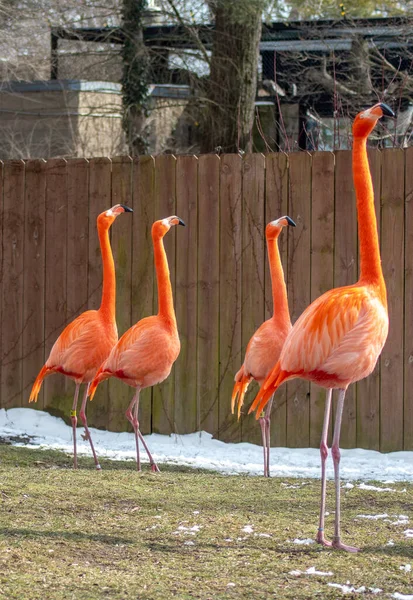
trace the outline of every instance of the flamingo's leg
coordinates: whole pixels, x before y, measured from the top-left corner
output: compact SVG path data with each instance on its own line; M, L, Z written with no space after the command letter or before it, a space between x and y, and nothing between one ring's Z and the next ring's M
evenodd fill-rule
M136 388L136 391L130 404L126 412L126 417L132 425L134 429L135 436L136 450L136 458L137 470L141 471L139 443L138 433L139 431L138 412L140 388Z
M88 394L90 384L89 382L86 386L82 402L80 413L80 418L83 424L85 431L84 438L89 440L90 445L94 459L95 464L97 470L102 470L98 460L94 447L88 426L87 422L86 413L86 406Z
M263 473L264 477L267 477L268 469L267 459L266 444L267 439L266 437L265 416L260 416L259 421L262 436L263 454L264 467L264 471Z
M142 434L141 433L139 429L138 431L139 439L140 439L147 453L149 459L150 465L152 472L160 472L160 470L157 465L151 454Z
M325 546L330 546L333 544L325 539L324 530L325 507L326 495L326 462L328 455L328 451L327 440L331 406L332 393L332 389L327 389L324 418L322 434L320 446L321 464L321 500L319 522L319 526L316 541Z
M274 396L272 396L266 407L264 419L265 423L266 444L267 460L266 458L267 468L267 477L270 477L270 457L271 435L270 429L271 417L271 413Z
M335 517L335 531L332 545L335 548L344 550L350 552L358 552L358 548L346 545L341 542L340 531L340 476L339 472L340 456L339 442L342 417L345 395L345 390L340 388L339 393L333 438L332 453L334 465L335 485L336 506Z
M73 443L74 465L74 469L77 469L77 451L76 438L77 416L77 412L76 412L78 400L80 385L76 383L75 392L72 407L71 413L70 413L72 425L73 435Z

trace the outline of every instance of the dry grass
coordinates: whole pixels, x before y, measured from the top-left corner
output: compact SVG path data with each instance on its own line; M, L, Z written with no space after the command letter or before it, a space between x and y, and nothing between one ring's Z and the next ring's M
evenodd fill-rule
M1 446L0 597L10 599L114 599L165 600L172 597L185 599L275 598L279 599L342 598L343 592L328 586L328 582L380 588L384 591L376 596L367 591L356 597L371 598L390 597L395 592L412 593L412 574L399 568L413 561L413 543L402 533L408 526L390 524L397 519L372 521L356 517L360 514L412 515L413 485L395 484L396 494L357 489L343 490L343 539L364 548L357 556L322 549L316 545L302 546L293 543L294 538L313 538L316 526L319 491L319 481L288 480L222 476L212 473L164 468L162 474L136 473L132 463L103 462L103 472L92 470L90 460L81 459L78 473L71 470L71 458L60 453ZM331 576L289 574L293 570L304 571L310 567L333 572ZM332 515L327 518L327 534L332 532ZM246 525L252 525L253 533L242 531ZM333 490L329 483L329 501ZM196 532L185 528L200 527ZM395 545L386 545L391 538Z

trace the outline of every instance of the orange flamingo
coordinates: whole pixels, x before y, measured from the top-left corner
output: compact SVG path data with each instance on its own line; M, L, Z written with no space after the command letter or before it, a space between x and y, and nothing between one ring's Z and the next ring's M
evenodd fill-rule
M74 380L76 385L71 414L73 433L74 461L74 468L77 469L77 455L76 436L77 416L76 412L80 386L83 383L87 384L81 405L80 416L86 432L86 437L89 441L97 470L101 470L86 420L86 403L90 384L102 362L108 357L111 350L118 340L118 334L115 316L116 283L114 262L109 239L109 229L119 214L126 212L133 212L131 208L118 204L101 213L97 218L97 227L101 250L103 266L103 284L101 304L99 310L90 310L81 314L65 328L52 347L49 357L34 382L30 396L29 402L36 401L44 378L54 373L61 373Z
M173 225L186 225L178 216L172 216L155 222L152 227L152 237L154 249L154 256L158 288L158 314L141 320L125 332L111 351L109 356L101 366L92 382L89 393L92 401L98 384L113 376L118 378L136 389L134 396L126 412L126 417L134 428L136 445L137 469L141 471L139 448L139 438L147 452L152 472L160 471L153 458L139 429L138 413L139 409L139 395L141 390L161 382L169 376L172 366L180 353L180 344L174 308L170 275L167 258L162 239Z
M287 215L271 222L266 226L266 237L272 287L273 309L273 316L262 324L253 335L248 344L243 364L235 376L235 384L233 390L231 404L233 414L236 403L238 407L238 419L244 401L244 397L250 382L254 379L261 385L279 358L285 340L291 328L291 323L288 305L287 293L278 246L278 238L284 226L296 226L293 220ZM264 465L264 476L269 477L270 441L270 418L273 399L272 397L265 410L265 415L260 415L260 424L263 443Z
M353 125L353 175L356 194L360 251L360 277L358 282L352 285L334 289L322 295L305 310L293 327L286 340L279 360L267 378L249 410L257 410L257 418L273 394L283 382L298 377L311 381L327 389L325 412L320 448L321 460L321 502L317 543L356 553L358 548L342 544L340 533L340 481L339 470L340 458L339 441L344 400L347 386L367 376L373 371L388 334L388 320L386 288L382 272L372 183L366 148L367 138L383 115L395 116L393 112L386 104L379 103L357 115ZM339 391L332 446L332 453L334 465L336 507L334 539L332 543L325 540L324 525L326 482L325 464L328 455L327 434L333 388Z

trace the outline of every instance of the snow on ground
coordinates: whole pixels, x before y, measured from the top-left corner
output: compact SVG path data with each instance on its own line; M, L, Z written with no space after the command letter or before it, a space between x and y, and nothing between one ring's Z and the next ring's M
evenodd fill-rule
M247 443L229 444L213 439L209 433L203 432L186 435L173 435L169 436L154 434L144 437L158 464L172 464L214 470L227 474L242 474L261 475L263 468L262 450L260 446ZM57 449L72 453L72 428L64 423L62 419L54 417L45 412L27 408L17 408L8 410L0 409L0 438L7 438L17 445L49 449ZM397 481L413 481L413 452L397 452L386 454L362 449L342 450L341 475L344 480L376 480L385 483L393 483ZM320 472L319 450L310 448L272 448L271 453L271 475L281 477L300 477L319 478ZM91 428L91 433L98 456L118 460L135 460L135 442L133 433L117 433L98 430ZM80 437L83 429L79 428L78 441L78 454L91 456L89 444ZM331 458L327 473L329 478L334 477ZM384 487L374 487L376 491L389 492L394 488ZM362 489L374 489L361 483ZM146 456L143 450L141 456L145 462ZM406 535L410 538L410 530Z

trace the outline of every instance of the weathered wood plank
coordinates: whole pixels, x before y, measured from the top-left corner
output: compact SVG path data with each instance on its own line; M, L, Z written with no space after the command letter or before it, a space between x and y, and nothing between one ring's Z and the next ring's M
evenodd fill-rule
M115 265L116 277L116 318L119 337L131 326L131 288L132 266L132 234L134 221L132 213L126 213L117 218L111 229L111 241ZM122 204L132 206L132 170L133 162L131 158L127 157L116 157L112 159L112 194L111 205ZM109 408L108 418L111 430L122 432L125 428L125 412L134 392L126 384L115 378L111 378L109 382Z
M0 318L2 323L2 299L3 293L2 289L3 283L3 273L4 269L3 260L3 232L5 236L8 232L4 231L4 218L3 195L3 169L4 165L2 161L0 161ZM3 353L2 340L2 327L0 327L0 393L2 389L1 376L1 370ZM0 394L0 408L4 407L3 406L3 400Z
M219 408L219 438L225 441L241 441L241 427L232 414L230 408L230 402L234 381L234 375L238 370L242 360L241 347L241 237L242 227L242 161L239 155L222 155L221 160L220 187L220 334L220 385Z
M357 214L352 172L352 156L351 151L336 151L335 184L335 239L334 268L334 287L338 287L353 284L358 280L358 251L357 228ZM356 447L356 385L351 385L347 391L343 414L340 442L342 448ZM335 415L335 400L333 406L333 420Z
M186 229L178 228L176 242L176 315L181 344L181 350L175 366L175 388L174 429L176 433L189 433L199 430L200 414L197 399L197 283L198 235L197 226L198 210L197 193L198 159L193 156L182 156L177 158L176 192L176 208L177 214L186 223Z
M3 232L2 291L2 335L1 366L1 404L3 408L20 407L22 403L22 376L23 338L24 325L23 318L23 278L24 210L24 162L19 160L4 162L3 199Z
M154 275L153 252L151 233L152 225L155 219L155 162L152 156L143 156L134 160L133 173L133 250L132 273L132 323L137 323L140 319L154 314ZM147 388L140 393L139 419L141 431L145 434L152 432L152 388Z
M265 184L265 157L261 154L249 154L244 157L242 175L243 179L242 184L242 268L241 301L242 308L241 319L241 331L242 353L238 369L244 359L247 345L252 335L264 321L265 313L265 224L264 192ZM253 414L241 418L241 435L243 440L247 440L253 443L261 443L261 430ZM257 385L251 385L251 389L246 400L246 407L250 404L257 391Z
M283 153L275 153L266 156L266 177L265 224L284 215L289 215L288 202L289 187L288 156ZM273 405L271 423L271 445L286 447L287 439L287 385L282 385L276 393ZM267 250L266 248L265 267L265 319L269 318L273 313L273 308L272 292ZM286 230L279 236L278 243L286 281L288 277L287 250L290 231Z
M387 288L390 329L388 338L381 355L380 433L380 450L384 452L394 451L403 447L403 344L404 328L403 324L404 306L404 155L402 150L396 149L391 149L382 154L382 178L381 197L382 203L381 226L382 266Z
M162 155L155 158L155 204L156 208L155 219L161 219L176 214L176 158L172 155ZM168 434L174 430L174 391L175 365L168 378L160 384L154 387L153 392L152 427L154 432ZM172 288L175 301L175 285L176 275L175 260L176 238L176 226L164 236L164 243L169 265Z
M88 308L88 241L89 219L89 162L85 159L80 158L68 160L66 168L67 174L67 201L68 205L67 218L67 271L68 283L66 300L67 304L67 319L69 323ZM65 388L67 396L73 395L73 383L69 378L65 378Z
M217 436L219 424L219 326L220 305L219 300L219 282L220 278L219 245L220 234L219 221L220 209L219 196L220 160L218 156L211 154L199 156L198 185L198 219L199 223L198 236L198 338L197 385L197 401L200 412L200 429Z
M100 306L102 291L102 260L96 222L98 215L105 210L111 207L111 160L107 158L94 158L89 161L89 200L88 261L88 308L97 310ZM88 402L88 425L96 427L109 427L108 414L109 408L109 382L103 382L98 388L95 396L92 402Z
M295 221L297 226L289 231L288 242L288 294L290 307L291 319L293 324L310 302L311 250L310 245L311 223L311 156L307 153L292 153L289 158L289 215ZM287 444L292 447L307 447L309 443L310 420L309 401L310 396L309 385L306 381L297 379L287 384Z
M357 412L357 435L356 439L357 447L379 450L380 446L380 360L379 360L372 374L356 384ZM381 185L381 151L374 149L368 150L370 168L371 172L375 196L375 204L379 236L380 238L380 223L381 205L380 201Z
M67 323L67 196L67 182L66 161L62 159L51 159L46 162L46 193L45 234L46 238L45 259L45 358L46 360L54 343L63 330ZM73 394L74 384L72 384L72 390L66 394L64 376L60 374L55 374L45 380L44 385L44 408L52 411L59 415L68 417L68 411ZM71 274L68 285L78 285L76 274Z
M45 275L45 213L46 181L45 160L31 160L26 163L25 168L24 237L23 318L24 325L23 340L22 380L23 384L23 406L27 403L32 384L44 363ZM39 392L38 402L30 406L34 408L43 408L43 388Z
M404 320L404 407L403 411L404 419L404 442L403 446L404 450L413 450L413 403L411 397L411 391L413 387L413 275L413 146L404 151L405 153L405 269Z
M311 253L311 303L325 292L333 288L334 283L334 156L331 152L315 152L312 157L312 185L311 238L312 242ZM310 443L311 447L317 447L320 443L324 414L326 390L314 384L310 384Z

